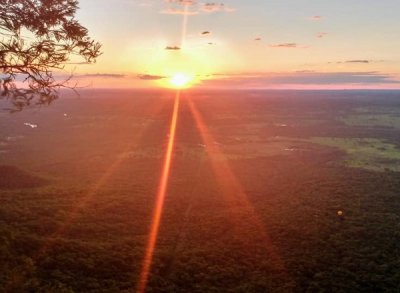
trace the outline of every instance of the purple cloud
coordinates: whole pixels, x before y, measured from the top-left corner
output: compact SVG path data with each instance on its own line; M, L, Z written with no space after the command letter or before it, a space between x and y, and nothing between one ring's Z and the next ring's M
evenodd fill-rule
M298 44L294 43L282 43L278 44L273 44L269 45L269 47L274 48L298 48Z
M276 73L254 74L240 74L218 75L214 75L212 79L203 82L205 86L216 86L243 87L266 88L289 85L310 86L310 85L321 86L348 85L375 85L377 84L396 85L400 86L400 80L390 75L372 71L366 72L317 72L304 70L290 73Z
M139 74L137 77L142 80L158 80L166 78L165 76L154 75L146 74Z

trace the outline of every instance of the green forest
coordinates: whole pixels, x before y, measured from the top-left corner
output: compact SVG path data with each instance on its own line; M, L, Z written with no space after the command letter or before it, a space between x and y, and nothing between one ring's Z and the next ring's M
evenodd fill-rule
M147 292L400 292L400 183L399 168L400 162L400 92L316 92L244 91L234 95L230 92L199 92L189 90L183 94L172 166ZM133 292L137 285L150 228L166 142L173 99L157 92L105 91L91 93L92 98L64 97L49 107L12 114L0 113L0 271L0 292ZM213 140L205 143L188 106L189 100L195 104ZM27 127L26 122L36 124L37 128Z

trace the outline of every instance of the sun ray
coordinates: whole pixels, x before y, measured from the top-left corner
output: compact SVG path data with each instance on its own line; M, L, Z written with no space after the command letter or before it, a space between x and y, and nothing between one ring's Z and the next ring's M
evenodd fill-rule
M245 219L256 232L252 234L248 231L244 232L253 237L258 237L253 241L262 241L271 260L275 265L274 269L282 273L287 277L285 266L282 260L272 242L262 222L253 206L249 201L240 182L231 169L224 156L223 152L215 142L214 138L210 132L200 113L191 99L187 99L188 106L195 121L196 125L204 144L212 166L213 172L216 177L218 183L221 187L221 193L230 211L231 219L235 227L241 227ZM242 214L237 214L238 208L245 212Z
M145 292L147 286L148 278L150 271L158 235L165 200L171 167L173 150L174 148L176 131L178 119L181 91L177 91L175 96L173 112L169 132L169 138L167 148L165 153L163 166L157 194L155 206L153 214L152 222L148 239L145 251L145 254L137 288L137 292Z
M40 257L46 254L52 247L57 239L62 236L65 232L75 221L79 215L85 208L95 196L98 191L104 186L118 169L122 163L127 159L125 157L119 156L96 182L90 187L88 191L72 208L68 213L68 216L62 224L49 236L47 238L43 245L40 248L37 253L37 257ZM131 141L124 149L123 147L122 153L129 151L131 148L140 143L141 140L148 128L148 126L141 128L140 132L136 132ZM162 106L159 102L154 102L150 107L148 116L152 118L156 116L160 111Z
M189 5L187 4L184 5L184 10L182 26L181 43L181 47L183 50L186 46L186 37L187 31L188 19Z

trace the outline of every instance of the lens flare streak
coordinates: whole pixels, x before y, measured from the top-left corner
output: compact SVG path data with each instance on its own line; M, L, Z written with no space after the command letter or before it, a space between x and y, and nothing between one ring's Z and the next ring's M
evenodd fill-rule
M221 189L221 193L229 210L232 223L244 239L251 237L254 243L262 243L271 260L275 265L274 269L283 273L287 278L286 270L283 262L272 242L261 219L247 197L247 195L237 177L232 171L224 156L223 152L215 142L214 138L207 127L200 113L197 109L195 105L191 100L187 100L190 111L193 117L208 154L214 174ZM253 232L247 230L247 227L252 227ZM250 225L244 225L245 221Z
M182 25L181 42L181 48L185 48L186 44L186 37L187 33L188 19L189 5L187 4L185 4L184 9L183 21Z
M152 262L161 220L168 184L171 167L173 151L175 142L175 137L179 112L179 105L181 92L177 91L174 103L173 113L172 116L169 133L169 138L167 148L165 154L163 166L160 180L157 194L155 207L154 209L151 227L146 248L138 285L137 292L141 293L145 292L151 267Z
M68 216L62 224L50 235L47 238L43 245L39 249L36 257L40 257L46 254L53 246L58 238L64 235L64 234L75 222L81 213L83 213L88 204L94 199L99 190L106 185L115 173L126 160L126 158L120 156L113 162L96 182L95 181L86 194L78 200L74 206L68 212ZM131 138L131 142L123 149L122 153L129 151L133 147L139 144L146 131L148 130L148 126L144 127ZM157 104L150 105L148 117L153 118L160 112L162 105Z

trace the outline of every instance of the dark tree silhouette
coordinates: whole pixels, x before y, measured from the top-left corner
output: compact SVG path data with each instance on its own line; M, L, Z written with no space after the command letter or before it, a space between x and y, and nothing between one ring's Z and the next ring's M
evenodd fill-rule
M12 103L14 112L20 110L27 106L49 104L58 97L58 90L63 87L76 88L68 83L70 77L60 81L54 75L54 71L63 69L66 63L70 61L71 56L77 56L81 58L80 62L90 63L95 61L100 54L101 45L91 39L88 35L88 30L75 19L75 14L78 8L78 0L0 0L0 89L1 97L9 99Z

